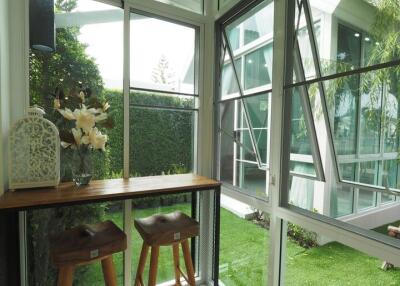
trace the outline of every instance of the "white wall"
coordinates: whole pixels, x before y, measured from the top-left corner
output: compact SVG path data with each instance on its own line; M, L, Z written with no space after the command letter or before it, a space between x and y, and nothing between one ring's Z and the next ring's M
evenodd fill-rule
M28 27L28 0L15 0L11 1L5 0L0 0L0 96L0 131L1 135L0 146L0 195L7 189L8 181L7 170L8 172L8 153L7 151L8 147L7 142L9 129L13 122L20 118L25 114L29 99L28 80L29 82L28 71L28 36L29 32Z
M7 157L5 155L4 149L6 145L6 137L7 137L5 132L9 123L9 93L10 95L9 76L10 73L9 68L9 20L8 16L9 8L9 1L5 0L0 0L0 131L1 135L0 146L0 194L4 193L5 186L6 170L4 162Z

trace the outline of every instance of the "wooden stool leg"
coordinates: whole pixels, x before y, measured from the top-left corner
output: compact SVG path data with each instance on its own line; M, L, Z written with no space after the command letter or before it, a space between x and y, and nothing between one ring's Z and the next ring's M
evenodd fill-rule
M142 248L139 261L138 264L135 281L135 286L144 286L143 279L143 274L146 262L149 249L149 246L145 243L143 242Z
M174 264L175 280L175 284L176 286L180 286L181 285L180 282L179 257L179 244L174 244L172 245L173 249L173 254Z
M58 277L58 286L72 286L73 280L74 266L62 266L61 268L60 266Z
M149 278L148 285L151 286L156 286L157 272L158 263L159 251L160 246L153 246L151 249L151 256L149 274Z
M194 269L191 257L188 240L185 240L181 242L184 258L185 264L189 281L188 282L190 286L195 286L195 278Z
M101 261L103 273L105 284L107 286L117 286L117 281L114 264L113 265L113 260L112 256L108 256L108 257L104 259Z

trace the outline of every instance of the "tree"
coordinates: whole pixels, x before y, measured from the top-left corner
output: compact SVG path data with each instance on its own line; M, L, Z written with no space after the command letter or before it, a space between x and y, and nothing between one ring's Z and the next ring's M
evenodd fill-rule
M56 0L55 3L55 5L56 11L63 12L70 12L75 8L77 7L77 0Z
M169 63L165 55L161 55L161 56L158 63L156 67L153 68L152 77L154 83L166 84L170 85L174 83L174 73L169 66Z

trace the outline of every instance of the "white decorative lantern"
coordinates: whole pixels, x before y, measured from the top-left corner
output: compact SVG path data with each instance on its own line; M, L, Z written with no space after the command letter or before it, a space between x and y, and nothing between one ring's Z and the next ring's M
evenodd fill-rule
M42 117L46 113L38 107L28 108L28 116L16 122L11 130L9 138L9 187L11 190L24 188L45 187L58 186L60 179L60 141L58 129L53 123Z

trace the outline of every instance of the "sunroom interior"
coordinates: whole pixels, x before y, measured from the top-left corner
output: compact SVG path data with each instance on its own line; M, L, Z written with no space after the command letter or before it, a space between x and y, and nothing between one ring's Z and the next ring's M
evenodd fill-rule
M400 33L400 2L390 0L14 0L0 0L0 217L0 285L44 286L49 285L255 285L400 285ZM68 243L74 251L88 252L89 258L59 263L58 257ZM102 232L100 225L113 225L123 241L119 249L111 233ZM172 216L176 221L163 227L155 223L167 223ZM103 255L102 250L112 246L114 250ZM108 242L100 247L98 235ZM153 239L144 224L151 224ZM91 239L96 246L83 248ZM75 231L80 238L68 239Z

